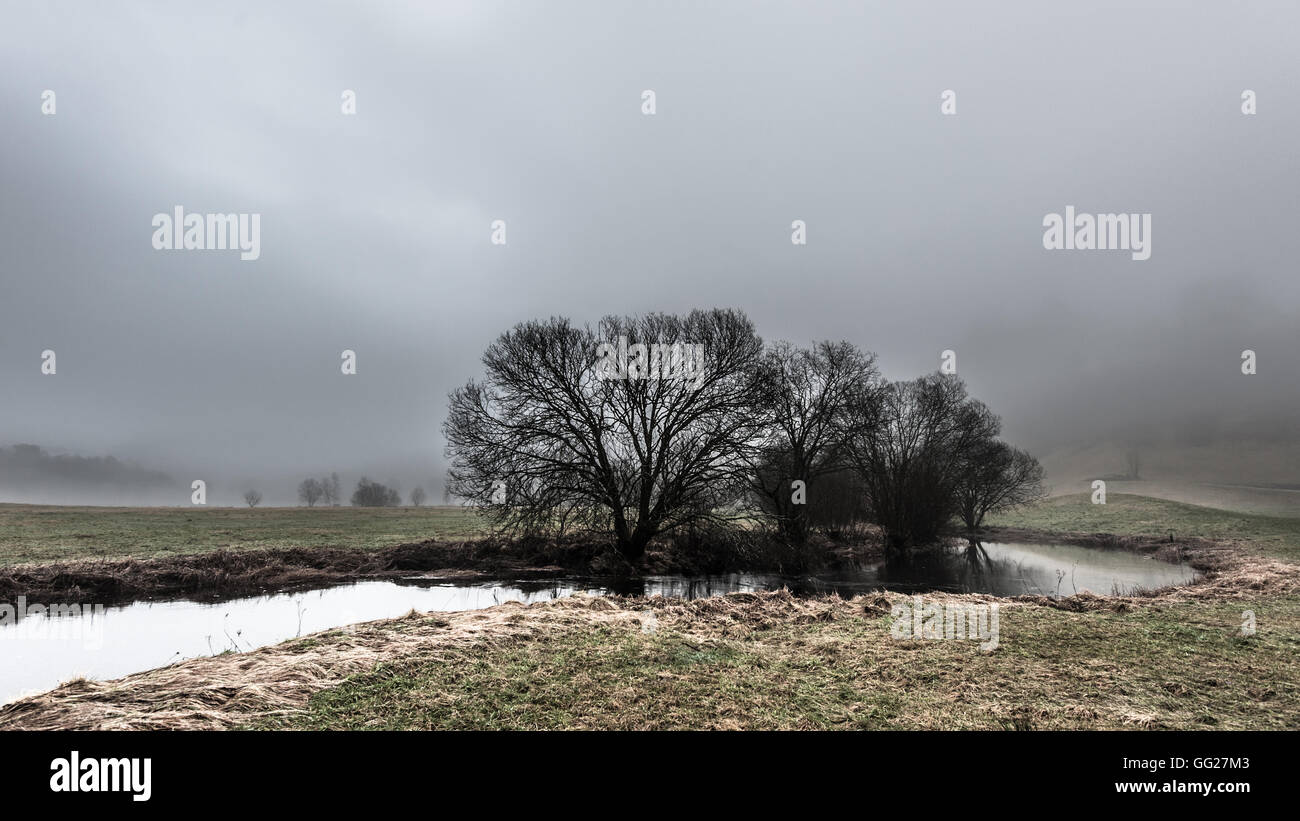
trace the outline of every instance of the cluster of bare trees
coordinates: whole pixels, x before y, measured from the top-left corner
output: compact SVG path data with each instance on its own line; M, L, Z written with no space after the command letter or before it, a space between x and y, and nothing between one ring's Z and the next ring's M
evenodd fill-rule
M339 475L333 472L329 477L322 479L308 478L299 484L298 493L299 500L311 508L320 502L327 506L338 506L341 502L341 493Z
M299 501L312 508L319 502L329 506L337 506L341 504L340 480L336 472L329 477L321 480L310 478L303 480L298 487ZM350 499L351 505L368 507L385 506L397 506L401 504L400 490L371 480L363 476L360 480ZM417 487L411 491L410 500L412 506L420 507L427 501L427 494L423 487Z
M396 489L371 480L363 476L359 481L357 486L352 495L351 502L352 506L373 507L392 507L401 505L400 493Z
M339 506L341 502L341 485L337 472L324 479L307 478L298 485L298 499L309 507L314 507L319 502L326 506ZM379 507L399 506L401 502L400 492L396 488L374 482L367 477L362 477L350 499L352 506ZM427 501L427 494L423 487L416 486L410 494L411 506L420 507ZM262 501L262 494L254 489L244 493L244 500L251 509Z
M783 342L765 346L743 313L717 309L676 316L607 317L593 330L559 318L523 323L499 337L484 354L485 378L452 392L445 429L450 461L448 492L483 508L505 530L556 535L578 531L609 535L627 560L638 560L652 538L686 526L732 523L758 515L790 542L803 543L814 528L840 526L865 519L878 525L893 550L930 541L958 515L974 528L989 513L1042 495L1042 471L1031 457L997 440L1001 422L953 376L933 375L906 382L886 382L877 370L874 356L846 342L823 342L806 349ZM706 357L688 376L663 376L656 369L656 352L703 344ZM611 379L597 352L615 339L634 361Z
M868 407L881 379L872 356L845 342L821 342L806 350L781 341L768 348L758 363L759 390L752 407L758 425L756 440L745 450L748 460L746 475L756 505L789 542L803 544L814 526L846 525L865 514L865 509L854 504L862 488L854 488L848 470L849 443L859 415Z
M957 490L965 473L977 460L978 449L994 441L1001 424L984 404L968 397L964 383L953 376L933 374L910 381L882 384L859 413L852 436L847 440L848 462L863 483L873 519L883 530L889 547L896 549L937 539L940 530L956 512Z

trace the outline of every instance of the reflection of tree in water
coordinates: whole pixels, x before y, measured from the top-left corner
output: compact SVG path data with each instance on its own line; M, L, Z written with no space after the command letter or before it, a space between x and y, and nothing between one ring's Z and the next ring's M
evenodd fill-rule
M617 595L637 597L659 595L669 598L695 599L737 592L752 592L758 590L777 590L787 586L793 593L800 593L798 580L769 575L726 574L715 576L687 577L631 577L599 580L606 592Z
M922 592L926 590L943 590L953 592L980 592L998 595L1015 595L1024 592L1022 574L1014 562L1004 559L994 560L978 540L970 539L965 545L957 547L942 545L916 550L881 565L878 571L879 581L886 587L893 590Z
M1017 595L1030 592L1042 592L1017 562L1006 559L994 559L979 541L973 539L961 544L945 544L913 550L868 570L839 575L788 577L761 574L694 577L669 577L601 579L599 584L609 593L626 596L661 595L669 597L696 598L739 591L787 589L796 596L835 593L848 596L880 588L909 593L934 591L990 593L996 595Z
M597 577L571 576L472 582L465 586L514 588L531 601L558 598L576 592L635 597L661 595L666 597L692 599L737 592L787 589L795 596L837 594L847 597L882 589L912 594L939 591L1012 596L1030 594L1057 596L1077 592L1072 569L1058 569L1021 558L997 558L977 538L919 548L875 566L800 576L754 573L737 573L706 576L647 576ZM446 586L447 580L415 579L396 581L400 584Z
M969 539L966 547L962 550L962 554L971 573L982 575L992 566L993 562L981 542L976 539Z

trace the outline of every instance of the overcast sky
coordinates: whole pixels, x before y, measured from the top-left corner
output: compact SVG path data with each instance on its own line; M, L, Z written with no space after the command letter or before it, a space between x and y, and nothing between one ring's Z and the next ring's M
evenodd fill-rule
M816 3L446 2L426 3L6 3L0 25L0 445L29 442L56 452L116 456L174 476L183 505L191 478L208 478L218 504L255 482L271 503L291 503L295 477L337 470L349 485L362 473L440 494L446 392L481 372L479 356L493 338L519 321L559 314L590 323L607 314L722 306L746 310L766 339L847 339L877 353L886 376L906 379L934 369L949 348L973 393L1004 416L1006 437L1043 455L1131 440L1295 449L1300 381L1300 92L1296 2L1177 5L1173 3ZM178 205L190 212L261 213L261 258L242 262L237 252L153 250L151 218ZM1042 218L1070 205L1085 213L1152 213L1152 257L1136 262L1124 251L1045 251ZM1244 348L1258 351L1258 374L1239 372ZM356 350L358 374L340 374L342 350ZM40 373L42 350L57 352L57 375ZM492 245L490 224L506 220L507 245ZM790 243L794 219L807 222L807 245ZM356 91L356 115L340 113L342 90ZM1242 114L1242 90L1256 92L1258 114ZM943 90L956 91L956 115L940 113ZM641 113L644 89L656 92L656 114ZM54 115L41 113L43 90L57 93Z

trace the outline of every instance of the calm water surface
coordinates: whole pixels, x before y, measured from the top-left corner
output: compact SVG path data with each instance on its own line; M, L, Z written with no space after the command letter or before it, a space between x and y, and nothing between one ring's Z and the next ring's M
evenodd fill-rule
M1186 583L1195 577L1190 568L1118 551L1062 545L984 543L957 550L928 550L904 565L879 565L843 573L803 577L751 574L691 577L661 576L614 583L607 579L566 578L543 581L460 584L422 580L360 582L314 591L255 596L213 604L186 601L142 602L99 609L85 606L81 615L54 617L38 614L0 626L0 704L31 692L41 692L77 675L108 679L194 657L232 650L244 651L332 628L419 611L459 611L486 608L506 601L535 602L583 593L693 598L787 588L797 595L836 592L847 597L872 590L978 592L1007 596L1029 593L1066 596L1088 590L1102 595Z

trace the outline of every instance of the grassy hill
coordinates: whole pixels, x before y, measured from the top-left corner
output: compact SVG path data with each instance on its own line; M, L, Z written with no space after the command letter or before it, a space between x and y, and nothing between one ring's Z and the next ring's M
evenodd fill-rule
M1050 498L1034 506L988 518L985 523L991 526L1023 527L1049 531L1161 536L1172 532L1175 537L1195 537L1244 540L1263 553L1281 558L1300 561L1300 517L1268 515L1225 510L1142 496L1110 493L1105 505L1092 505L1090 494L1075 494Z

